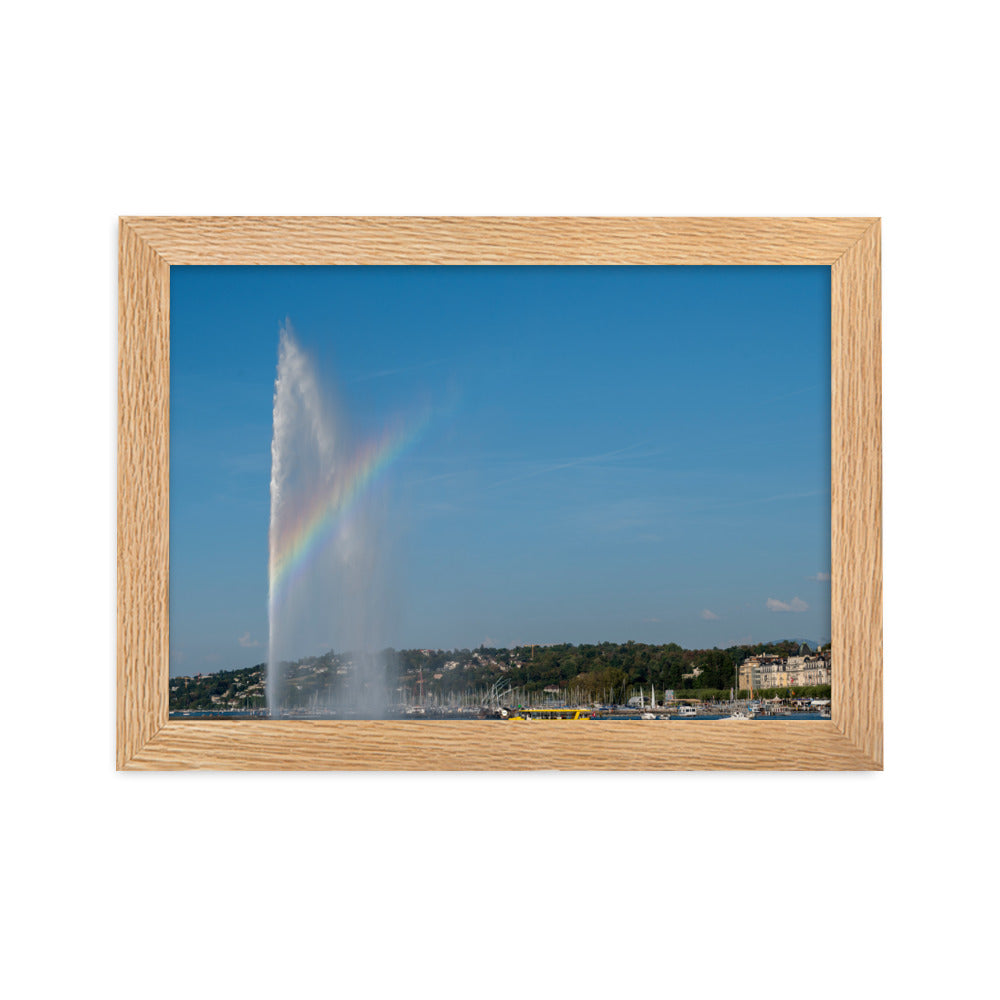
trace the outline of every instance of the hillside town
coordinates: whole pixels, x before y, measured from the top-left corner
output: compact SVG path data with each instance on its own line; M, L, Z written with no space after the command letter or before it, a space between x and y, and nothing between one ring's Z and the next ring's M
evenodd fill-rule
M452 650L419 649L383 651L384 686L386 705L403 711L416 708L469 709L505 704L536 707L617 705L627 707L710 704L755 698L782 701L805 698L829 699L831 687L830 645L818 647L787 639L774 643L706 650L685 650L675 644L653 645L632 642L575 646L568 644ZM268 713L264 663L253 667L170 679L170 707L173 712L208 711ZM296 711L321 711L350 697L352 682L364 668L352 654L331 652L283 665L286 703Z

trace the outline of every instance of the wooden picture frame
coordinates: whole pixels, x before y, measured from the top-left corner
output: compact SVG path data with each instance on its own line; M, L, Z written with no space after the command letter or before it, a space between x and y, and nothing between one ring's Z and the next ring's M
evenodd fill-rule
M128 218L120 219L119 298L117 693L117 768L122 769L386 769L390 770L665 769L875 770L882 769L881 422L880 222L864 218ZM435 264L622 264L829 265L831 269L832 415L831 634L835 660L830 721L747 723L576 725L539 721L525 727L499 722L181 720L168 718L169 451L170 267L204 265Z

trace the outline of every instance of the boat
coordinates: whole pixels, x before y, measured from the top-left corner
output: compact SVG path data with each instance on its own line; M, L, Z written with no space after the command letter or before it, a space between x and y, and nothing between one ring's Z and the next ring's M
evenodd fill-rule
M733 708L729 718L735 720L746 721L751 720L752 716L748 708L741 707L738 702L739 690L739 669L737 664L736 671L736 685L734 691ZM752 674L751 672L750 687L750 693L751 701L753 692L752 683Z
M697 710L695 706L691 705L681 705L678 710L678 718L694 718L697 714Z
M532 708L523 706L510 710L509 719L517 721L524 721L540 719L575 720L589 720L592 716L592 710L583 708Z
M659 717L655 713L656 706L655 695L655 686L651 684L651 691L650 702L648 711L645 710L641 711L640 718L642 720L655 720Z

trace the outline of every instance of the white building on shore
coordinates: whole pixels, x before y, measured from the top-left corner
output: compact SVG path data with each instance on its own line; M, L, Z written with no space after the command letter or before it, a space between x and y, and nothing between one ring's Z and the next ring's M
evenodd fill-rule
M748 658L739 667L739 684L741 689L753 688L754 690L829 685L832 673L830 651L821 653L784 657L761 655Z

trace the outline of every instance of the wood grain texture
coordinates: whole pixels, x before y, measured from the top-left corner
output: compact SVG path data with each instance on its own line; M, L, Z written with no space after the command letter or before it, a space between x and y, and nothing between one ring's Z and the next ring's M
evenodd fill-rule
M275 770L372 770L539 770L694 770L743 769L768 770L873 770L878 766L830 722L780 722L760 723L723 720L716 722L489 722L415 721L407 722L174 720L170 720L127 765L129 769L189 768Z
M171 264L803 264L831 264L872 225L872 219L578 218L129 218L122 221Z
M120 224L119 303L118 689L117 766L121 769L649 769L881 769L882 759L880 265L878 219L710 219L126 218ZM169 266L176 264L460 264L831 264L832 328L832 629L835 662L831 723L517 723L168 720L169 394Z
M881 765L883 757L882 732L882 570L880 225L876 222L831 268L832 425L831 568L832 639L834 656L832 720L866 753Z
M117 762L122 768L168 719L169 460L169 265L126 226L119 226L119 298L117 576Z

